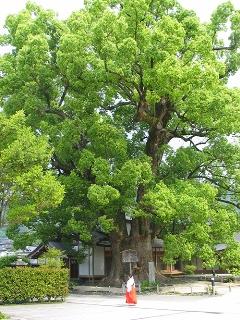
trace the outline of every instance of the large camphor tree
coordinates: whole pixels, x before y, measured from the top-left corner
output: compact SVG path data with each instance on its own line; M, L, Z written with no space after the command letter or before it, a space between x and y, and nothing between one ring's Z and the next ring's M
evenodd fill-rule
M6 22L6 33L2 37L2 45L11 45L11 52L2 56L0 62L1 77L0 82L1 107L8 116L23 109L29 125L40 135L47 135L54 150L49 165L65 187L65 197L59 209L51 210L31 222L40 238L90 242L91 231L97 228L109 233L112 245L113 259L109 281L119 284L122 273L121 250L128 248L136 249L139 260L140 279L146 277L148 272L148 262L152 260L152 240L156 237L164 239L166 263L174 263L178 258L187 263L194 257L200 257L206 267L222 266L231 270L239 265L240 257L239 247L234 240L234 233L239 230L239 220L237 210L239 206L239 154L240 98L239 89L230 89L227 85L228 78L239 70L240 62L240 13L228 2L218 7L208 24L202 24L194 12L186 10L173 0L90 0L85 2L85 8L75 13L65 22L58 21L53 12L44 10L34 4L28 3L25 10L14 16L9 16ZM224 242L228 248L221 253L216 253L215 245ZM126 217L130 218L131 230L129 235L126 228Z

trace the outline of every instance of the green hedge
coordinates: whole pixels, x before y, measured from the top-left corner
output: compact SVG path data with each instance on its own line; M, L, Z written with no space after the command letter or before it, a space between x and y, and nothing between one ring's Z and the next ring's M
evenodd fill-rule
M52 299L64 299L68 293L69 272L67 269L53 268L39 268L21 267L16 268L4 268L0 270L0 303L18 303L40 301L49 301Z

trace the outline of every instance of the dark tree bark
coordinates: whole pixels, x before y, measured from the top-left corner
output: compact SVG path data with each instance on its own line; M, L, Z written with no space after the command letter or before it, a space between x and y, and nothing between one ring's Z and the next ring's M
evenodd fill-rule
M161 150L161 146L167 144L173 137L171 133L167 130L167 126L172 117L173 107L170 100L164 97L155 105L155 113L154 117L148 115L148 107L146 102L139 103L138 114L138 120L147 122L149 125L148 137L145 148L145 152L152 160L152 171L155 176L158 174L158 168L163 156L163 150ZM139 218L132 221L131 242L131 248L136 250L138 256L139 276L140 280L148 278L149 269L148 264L149 262L153 261L152 248L152 233L150 220L146 218ZM143 186L139 186L137 198L137 202L141 201L146 191Z
M116 233L115 231L110 234L110 238L112 251L112 256L111 269L110 273L102 282L103 285L109 285L113 286L120 287L122 283L122 275L123 267L122 269L121 250L121 243L122 239L121 235L117 232Z
M106 276L106 278L101 282L105 285L118 286L118 288L122 284L124 276L124 266L122 262L122 256L121 251L125 249L127 247L126 243L127 239L127 233L126 224L125 213L121 212L118 212L117 215L116 220L117 224L116 226L116 230L112 231L109 236L110 238L112 253L112 258L110 274Z
M137 251L138 261L138 272L139 280L147 279L148 277L148 262L149 262L153 260L152 253L152 241L150 229L150 223L147 219L143 218L138 218L140 219L136 219L132 222L131 239L131 248Z
M112 248L112 266L110 274L105 280L112 285L120 284L123 274L123 265L121 259L121 250L132 249L137 251L138 261L139 280L148 279L149 268L147 263L153 261L152 248L152 236L151 223L150 219L144 218L138 218L131 221L131 233L129 237L127 235L125 217L123 213L124 219L119 222L119 228L122 232L122 234L118 233L111 234ZM158 168L163 156L163 151L160 147L166 144L174 137L167 129L167 126L172 116L174 110L170 100L166 97L163 97L155 106L155 112L153 116L150 112L148 104L144 98L138 104L136 117L136 121L147 123L149 126L148 136L145 148L145 152L152 160L152 171L155 176L158 174ZM141 201L146 191L144 186L140 185L137 194L137 202Z

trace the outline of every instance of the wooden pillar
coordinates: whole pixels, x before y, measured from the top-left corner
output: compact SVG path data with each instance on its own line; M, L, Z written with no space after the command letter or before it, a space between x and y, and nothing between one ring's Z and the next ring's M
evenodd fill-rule
M90 259L90 246L88 249L88 278L90 283L91 268L91 266L90 262L91 264Z
M95 259L94 254L95 254L94 247L92 247L92 282L94 282L94 257Z

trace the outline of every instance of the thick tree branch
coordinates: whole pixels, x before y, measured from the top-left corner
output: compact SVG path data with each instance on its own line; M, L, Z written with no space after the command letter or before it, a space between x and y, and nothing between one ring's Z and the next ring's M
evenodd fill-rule
M191 146L193 146L195 150L198 150L196 151L201 152L201 148L200 150L197 146L199 144L195 144L192 139L194 138L194 136L188 137L180 136L182 137L178 137L181 139L185 142L189 142Z
M240 204L238 203L236 203L232 201L220 198L215 198L219 201L225 203L230 204L234 206L239 209L240 209Z
M124 84L119 81L118 85L117 83L118 89L119 90L120 88L120 94L122 91L123 95L124 97L124 95L130 100L131 100L133 95L133 93L131 87Z
M89 141L86 136L85 137L82 133L80 136L80 139L78 143L74 144L74 148L78 149L76 150L81 150L85 148L89 142Z
M51 160L51 163L53 167L54 168L62 173L67 174L65 175L69 175L71 172L75 167L73 163L71 163L65 164L60 161L56 154L54 154Z
M40 86L40 88L39 88L41 92L45 98L47 104L47 108L43 111L45 111L45 113L58 115L59 117L66 118L68 117L66 113L65 114L62 110L54 109L52 108L51 103L51 98L47 89ZM63 98L63 101L66 94L65 89L62 96L60 99L60 102ZM36 79L35 81L40 85ZM60 103L59 101L59 105L60 107ZM62 105L62 102L61 103Z
M118 72L113 71L108 68L107 62L108 61L104 60L104 64L105 70L106 72L117 77L118 78L116 84L117 82L117 87L119 87L125 94L127 88L128 92L129 91L127 95L129 99L130 100L131 100L133 93L131 87L132 89L132 85L138 92L140 97L141 95L141 93L139 89L138 84L132 81L128 81L123 75L118 73Z
M102 107L103 110L107 110L111 111L117 109L118 107L125 106L134 105L135 107L135 104L131 101L121 101L113 105L105 106L107 107Z
M175 109L174 110L174 114L175 112L180 120L181 120L177 125L175 129L171 131L174 137L179 138L185 137L187 136L191 136L191 140L194 137L203 137L207 136L208 133L213 131L216 129L212 128L197 128L195 124L188 118L186 116L187 111L186 111L182 114ZM191 127L188 129L179 129L179 127L181 123L181 121L188 124Z
M215 51L228 50L234 50L235 48L235 46L223 46L219 47L213 47L214 52Z
M194 175L194 173L195 175L198 170L199 172L199 170L207 165L206 163L202 163L197 166L188 174L187 179L191 179ZM213 159L212 161L214 161Z
M155 116L148 115L149 109L148 111L148 106L146 102L139 106L137 115L142 121L150 124L150 128L148 134L148 138L146 144L145 150L146 154L152 158L152 170L156 175L158 168L159 164L163 156L163 150L161 151L159 147L168 143L173 137L167 128L168 123L171 119L172 115L173 106L170 100L166 97L162 97L160 101L155 105Z
M191 139L195 137L205 137L211 132L215 131L215 129L211 128L192 128L188 129L175 129L170 131L173 136L173 137L177 138L186 139ZM202 141L201 143L203 143Z
M201 179L209 181L214 185L227 191L232 191L231 187L227 185L224 185L220 183L213 178L209 177L205 175L198 175L194 176L194 175L189 178L191 179L199 179L199 180Z
M57 115L62 118L69 118L69 117L65 112L61 110L48 108L49 109L45 109L45 113L49 114L53 114Z
M60 108L63 103L69 87L68 83L64 88L64 90L58 104L58 105Z

